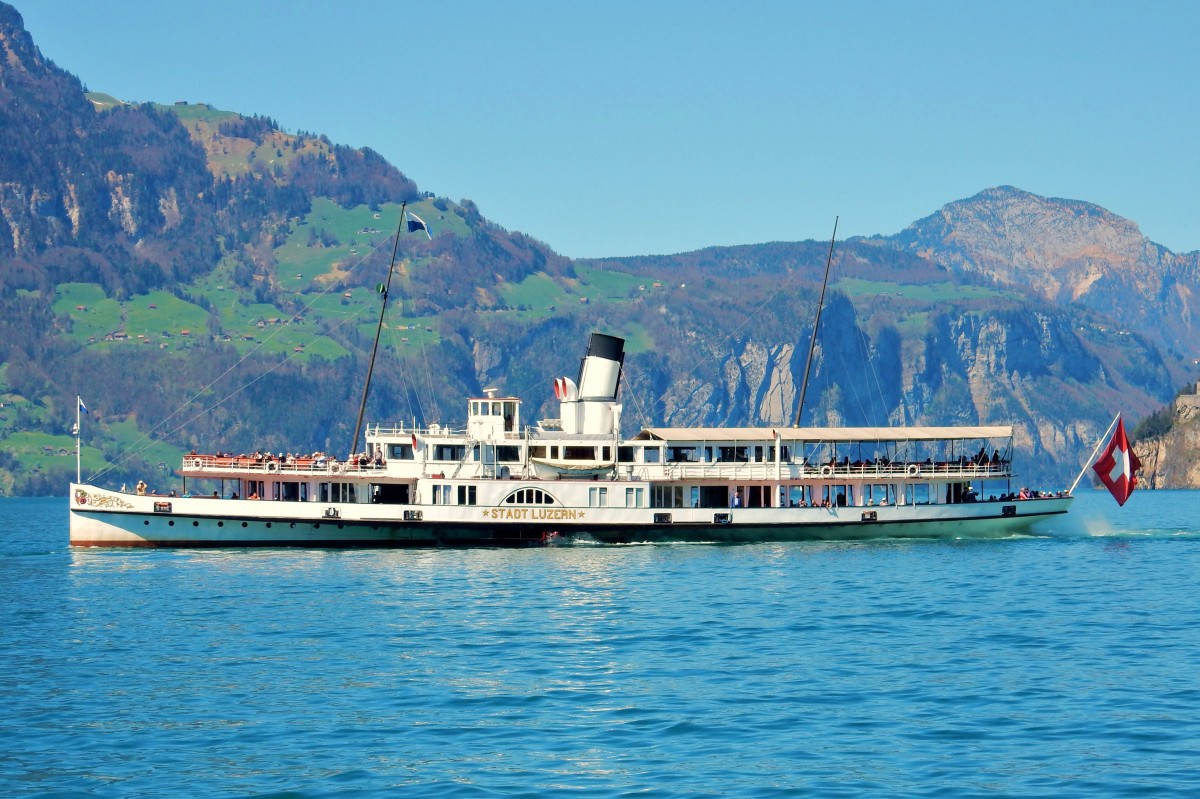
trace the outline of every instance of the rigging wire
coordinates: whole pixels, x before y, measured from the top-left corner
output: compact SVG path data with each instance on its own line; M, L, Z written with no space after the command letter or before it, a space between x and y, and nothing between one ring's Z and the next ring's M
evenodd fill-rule
M221 373L199 389L189 398L126 448L118 460L91 476L88 480L95 480L134 457L140 455L169 435L173 435L191 423L285 364L293 360L297 354L293 353L243 386L197 414L181 425L162 436L156 435L160 430L219 382L237 369L283 331L283 327L278 327L260 341ZM341 281L331 281L325 289L318 293L293 316L303 315L327 295L342 285ZM329 337L331 333L364 313L366 305L348 314L342 321L315 337L315 342ZM360 267L376 252L391 241L389 237L382 240L367 252L345 271L349 272Z
M423 330L418 330L419 335L417 337L421 353L421 361L425 367L426 388L428 393L425 403L423 402L417 389L418 381L416 376L411 379L414 389L413 395L417 402L418 410L422 418L426 417L425 407L426 403L432 410L432 414L435 418L426 420L435 422L440 420L439 407L436 401L436 393L433 387L432 378ZM415 298L412 288L412 274L406 269L402 274L403 281L410 298ZM415 301L414 304L414 320L415 318Z
M206 415L234 397L263 379L281 367L299 357L296 352L279 361L244 384L207 407L201 410L161 436L148 442L140 449L133 451L134 447L147 439L166 423L166 418L128 448L118 460L88 478L93 481L136 456L140 455L160 441L185 429L189 424ZM358 313L347 316L341 323L331 328L330 332L355 319ZM189 403L185 403L167 419L177 416ZM219 377L208 384L209 388L218 381Z
M764 301L748 313L739 324L735 327L713 347L709 348L709 354L697 360L682 378L675 378L677 383L684 379L693 377L702 366L709 362L730 354L724 347L731 340L766 307L777 299L785 291L785 284L781 281L775 291L769 294ZM836 217L826 264L825 276L817 306L817 311L812 334L814 344L820 322L820 312L824 302L824 295L831 263L838 222ZM661 398L657 398L644 409L641 402L631 392L631 396L638 407L638 413L644 426L650 426L649 414L657 410L660 405L665 405ZM808 378L808 368L811 364L811 344L810 356L801 390L800 403L796 418L796 425L799 424L800 414L803 410L804 394Z
M709 354L697 360L689 371L681 378L676 378L675 382L692 377L705 363L729 354L723 347L732 339L768 305L774 301L784 291L781 285L761 303L747 314L742 321L715 345L709 348ZM660 397L649 404L649 411L642 411L638 402L639 412L644 426L651 426L648 414L656 410L659 405L666 405Z

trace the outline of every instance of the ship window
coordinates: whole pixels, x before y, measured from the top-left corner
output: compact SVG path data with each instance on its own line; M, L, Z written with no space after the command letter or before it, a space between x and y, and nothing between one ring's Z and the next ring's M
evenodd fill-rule
M434 455L433 460L438 461L460 461L464 459L466 455L466 449L465 445L444 444L437 444L434 448Z
M540 489L532 488L523 488L515 491L508 495L504 500L504 504L517 505L546 505L555 504L555 499L548 493Z
M619 446L617 450L618 461L624 463L630 463L634 461L634 448L630 446Z
M390 444L388 450L390 459L401 460L414 460L414 451L411 444Z
M644 507L644 488L626 488L626 507L633 508Z
M505 445L496 447L496 458L497 462L508 463L518 463L521 461L520 454L520 447Z
M460 485L458 488L458 505L476 505L477 493L477 487L472 485L470 486L464 486Z
M409 504L409 486L402 484L373 484L371 490L372 502L382 504Z
M643 463L659 463L661 458L661 449L656 447L647 447L643 449Z
M534 446L530 448L530 456L532 457L545 459L547 456L547 446Z
M671 463L693 463L698 461L698 448L694 446L678 446L667 448L667 460Z
M744 463L748 462L748 447L741 447L723 446L718 448L718 462L739 463Z
M651 507L658 508L669 508L684 507L684 487L677 485L660 485L652 487L651 502Z
M568 446L564 448L563 460L591 461L595 459L595 447L591 446Z
M607 495L608 487L589 487L589 507L604 507L608 505Z
M328 484L322 484L323 488L321 493L324 497L324 486L327 485L329 490L328 494L329 498L321 500L337 503L356 503L356 488L354 484L348 483L330 483Z

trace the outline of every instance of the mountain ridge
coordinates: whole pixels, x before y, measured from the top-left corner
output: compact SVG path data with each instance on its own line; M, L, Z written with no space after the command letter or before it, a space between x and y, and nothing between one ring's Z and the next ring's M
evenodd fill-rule
M387 274L391 237L404 201L430 224L433 236L402 236L397 245L403 271L382 350L390 367L379 372L368 411L380 419L460 419L460 399L492 385L527 399L527 419L556 412L548 380L571 369L589 330L601 329L629 339L625 395L629 424L791 424L827 242L778 242L668 255L570 261L542 242L490 223L469 199L455 202L424 191L374 152L337 145L320 135L283 133L272 120L220 111L202 104L134 105L88 102L81 83L38 56L15 11L0 2L0 42L26 49L21 76L0 63L0 87L58 86L55 92L24 91L22 108L0 108L0 124L28 132L21 145L0 151L0 353L0 492L61 493L74 466L59 453L72 442L60 432L85 384L92 413L84 459L86 473L120 481L151 471L168 480L171 459L193 447L237 450L345 447L378 309L374 288ZM1176 323L1172 338L1125 327L1092 289L1075 296L1039 291L994 264L982 269L966 256L998 246L981 232L978 245L949 227L840 242L810 386L807 424L1013 423L1030 479L1061 480L1106 424L1115 403L1145 414L1162 403L1189 370L1176 349L1191 320ZM1024 204L1044 220L1054 202L998 186L956 204L964 224L988 212L980 201ZM41 128L37 119L72 120L72 125ZM1114 221L1121 242L1133 234Z

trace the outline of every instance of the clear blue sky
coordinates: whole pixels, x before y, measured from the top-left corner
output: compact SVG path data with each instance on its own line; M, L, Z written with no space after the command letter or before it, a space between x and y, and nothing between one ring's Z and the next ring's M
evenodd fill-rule
M1135 221L1149 238L1179 253L1200 248L1200 2L784 2L465 2L186 0L15 0L43 55L79 77L88 88L132 101L189 101L274 118L285 130L324 133L337 143L372 147L427 190L453 199L472 198L486 217L574 257L681 252L711 245L826 238L840 214L839 236L891 234L949 202L1006 183L1038 194L1091 201Z

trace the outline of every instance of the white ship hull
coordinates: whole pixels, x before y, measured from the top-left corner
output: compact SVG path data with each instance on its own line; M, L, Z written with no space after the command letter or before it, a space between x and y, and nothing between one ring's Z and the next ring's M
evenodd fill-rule
M302 504L222 499L146 497L110 492L84 485L72 485L71 544L75 546L132 547L344 547L533 546L567 540L625 543L676 541L735 543L770 541L861 540L896 538L998 538L1029 533L1037 521L1068 512L1070 497L960 504L871 507L740 508L732 509L496 508L467 512L458 507L347 505L305 508Z

